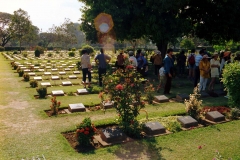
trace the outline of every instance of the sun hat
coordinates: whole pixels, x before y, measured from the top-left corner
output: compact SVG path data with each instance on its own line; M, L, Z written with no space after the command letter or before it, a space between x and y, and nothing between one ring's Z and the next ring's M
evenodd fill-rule
M207 56L209 55L203 55L202 59L203 57L203 59L206 58L211 58Z
M218 53L216 52L214 52L213 55L214 56L218 55Z
M161 54L161 51L157 50L153 51L156 53L154 54Z
M225 53L224 51L224 56L222 57L226 57L229 56L231 52L230 51L226 51Z
M134 55L133 51L129 51L129 55L132 56Z

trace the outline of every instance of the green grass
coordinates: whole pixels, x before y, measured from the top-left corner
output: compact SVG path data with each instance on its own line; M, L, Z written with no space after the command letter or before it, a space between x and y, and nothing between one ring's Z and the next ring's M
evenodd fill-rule
M69 159L73 160L84 159L104 159L108 160L117 159L149 159L153 160L158 159L195 159L199 160L212 159L217 149L223 157L227 158L240 159L239 151L240 147L240 140L239 136L240 130L240 121L234 121L222 124L187 131L183 131L172 134L119 145L98 149L89 153L76 153L71 147L61 133L70 130L74 130L76 125L80 123L83 118L90 116L93 122L97 125L113 124L118 115L114 109L109 109L105 112L101 110L93 112L79 113L49 117L43 111L49 109L51 96L44 99L35 99L33 95L37 93L35 88L29 88L29 82L22 82L22 77L19 77L11 68L8 61L0 55L0 92L1 96L0 103L0 160L28 158L43 154L48 159ZM185 114L185 106L183 103L171 102L152 105L148 105L143 109L147 111L149 118L153 118L172 115ZM97 94L88 94L90 95L70 96L61 96L56 99L62 103L61 107L66 107L71 103L80 103L88 104L92 102L96 104L101 102ZM192 92L192 85L188 80L184 81L185 87L178 87L179 80L174 79L172 93L169 97L173 97L178 93L186 93L188 94ZM203 98L203 106L212 106L227 105L227 99L223 97L213 98ZM68 93L82 87L81 85L61 87L59 86L49 87L48 91L61 89ZM145 112L141 112L137 119L142 120L146 118ZM202 149L198 149L198 146L202 146Z

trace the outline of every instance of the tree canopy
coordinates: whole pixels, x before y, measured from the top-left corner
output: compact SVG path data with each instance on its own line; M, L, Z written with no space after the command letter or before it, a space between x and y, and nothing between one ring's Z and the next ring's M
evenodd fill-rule
M12 15L7 13L1 12L0 13L0 37L1 41L0 42L0 46L4 47L9 41L12 37L12 35L9 29L9 26L11 21L11 17Z
M203 38L213 43L218 43L223 40L239 40L239 29L240 21L237 20L239 13L240 0L205 0L201 1L191 0L157 0L143 0L139 1L133 0L107 0L103 1L99 0L78 0L86 5L82 10L83 14L81 20L82 21L81 28L86 34L86 39L96 43L98 39L96 30L94 26L94 18L101 13L106 13L111 15L113 19L114 25L113 29L117 39L120 40L129 40L144 37L148 38L155 42L159 50L161 50L165 54L168 43L173 41L178 37L190 34Z

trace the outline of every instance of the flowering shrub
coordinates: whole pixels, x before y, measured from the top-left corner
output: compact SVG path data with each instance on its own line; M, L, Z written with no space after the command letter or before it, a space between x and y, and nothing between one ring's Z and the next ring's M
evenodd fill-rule
M124 65L126 66L124 70L120 69L113 73L109 74L106 75L103 80L104 87L103 88L103 92L101 92L99 96L102 100L103 101L104 100L103 93L106 95L105 99L107 99L111 101L114 101L114 107L116 108L117 112L119 115L119 126L124 132L130 136L136 137L140 137L141 135L140 134L141 128L136 118L138 115L141 108L144 108L145 104L142 100L142 95L141 88L142 84L140 79L140 75L135 71L133 67L127 64Z
M149 81L146 83L146 88L145 86L144 90L146 94L146 99L149 104L152 104L154 99L154 94L153 94L155 90L152 83L151 85Z
M26 73L23 74L24 81L28 82L30 80L30 76Z
M201 113L206 114L208 112L213 111L217 111L224 115L229 114L231 111L231 109L223 106L210 107L206 106L207 107L203 107L201 111Z
M80 125L77 126L76 135L76 137L80 145L87 146L91 145L91 140L92 142L93 137L97 130L94 125L95 124L92 124L91 120L88 116L88 118L85 118Z
M195 93L191 94L190 93L190 97L189 100L185 100L184 102L186 106L186 110L188 114L192 117L197 120L200 120L201 116L200 112L201 113L202 100L199 100L199 99L201 95L199 93L198 87L199 86L195 87L193 92Z
M56 99L56 97L54 97L51 99L52 105L50 105L51 111L51 115L57 115L58 114L58 110L61 104L60 100L59 103Z

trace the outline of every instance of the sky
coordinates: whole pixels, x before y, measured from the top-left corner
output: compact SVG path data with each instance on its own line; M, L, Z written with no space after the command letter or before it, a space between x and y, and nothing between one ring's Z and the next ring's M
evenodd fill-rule
M79 18L80 20L81 16L80 8L84 5L77 0L0 0L0 12L4 12L12 14L14 14L12 13L20 8L28 12L28 16L29 15L33 25L37 26L43 32L47 31L50 28L54 25L57 26L61 25L64 22L65 18L69 18L72 22L76 23L76 22L80 23Z

